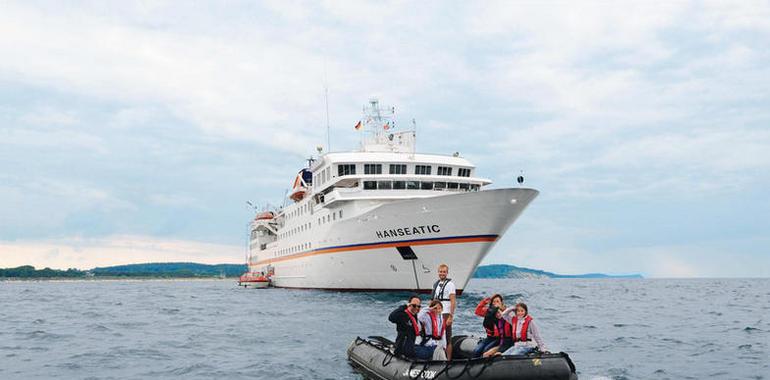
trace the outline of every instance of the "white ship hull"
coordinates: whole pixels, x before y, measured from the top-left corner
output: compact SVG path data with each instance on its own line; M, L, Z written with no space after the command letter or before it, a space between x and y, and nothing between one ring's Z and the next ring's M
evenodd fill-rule
M469 192L385 202L364 213L331 223L324 230L312 249L278 257L261 257L249 265L254 270L273 269L271 280L276 287L346 290L414 290L429 291L437 278L436 267L443 262L450 267L450 276L462 292L476 268L498 240L538 194L537 190L517 188ZM417 259L409 259L409 248ZM397 247L407 251L405 258Z

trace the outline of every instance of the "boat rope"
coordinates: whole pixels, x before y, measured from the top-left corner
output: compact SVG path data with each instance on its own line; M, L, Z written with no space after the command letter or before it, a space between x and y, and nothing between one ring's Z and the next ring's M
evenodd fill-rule
M486 368L490 366L493 358L489 357L482 360L483 364L482 363L481 368L479 371L476 375L471 374L471 368L469 367L467 371L469 376L473 378L477 378L482 375Z

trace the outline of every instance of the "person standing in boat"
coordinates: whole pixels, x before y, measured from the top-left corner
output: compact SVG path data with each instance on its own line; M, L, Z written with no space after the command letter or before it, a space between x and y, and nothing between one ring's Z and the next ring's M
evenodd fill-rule
M503 319L511 324L514 345L507 350L503 351L502 355L524 355L533 352L537 349L542 352L548 352L544 342L539 332L539 330L532 317L528 313L528 308L526 304L522 303L517 303L516 305L505 310L502 314Z
M438 275L439 279L433 284L432 299L441 301L443 309L442 315L446 325L446 352L447 360L452 360L452 346L451 341L453 316L455 312L456 304L456 285L448 278L449 266L441 263L438 267Z
M417 317L421 325L421 341L419 346L423 346L432 351L432 360L447 360L446 349L446 324L443 318L442 313L443 307L441 302L437 300L432 300L429 304L429 308L421 310Z
M412 295L409 299L407 304L400 306L390 313L388 320L396 325L397 337L396 336L394 355L402 355L409 358L430 359L432 355L432 351L424 347L415 346L416 337L421 333L420 325L417 320L417 316L421 307L421 301L418 295Z
M473 355L474 359L480 357L492 348L500 344L500 330L497 326L497 312L505 309L503 298L500 294L495 294L491 297L485 298L480 301L475 310L476 315L484 318L483 325L486 331L487 337L481 340L474 350Z

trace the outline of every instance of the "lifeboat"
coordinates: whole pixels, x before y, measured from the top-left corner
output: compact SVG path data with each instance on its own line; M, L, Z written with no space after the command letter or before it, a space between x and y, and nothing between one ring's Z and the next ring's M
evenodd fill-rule
M255 220L269 220L274 218L274 213L270 211L265 211L267 212L263 212L259 213L255 216Z
M347 351L350 364L367 378L393 380L413 380L417 379L438 380L578 380L574 364L566 353L536 353L525 355L471 359L472 352L480 339L467 336L452 337L454 357L452 361L416 360L393 354L393 342L383 337L356 338L349 346Z
M267 288L270 284L270 279L262 273L251 272L247 272L240 276L239 279L238 285L247 288Z
M307 194L309 185L312 184L312 173L307 169L303 169L298 172L292 185L292 191L289 196L289 198L296 202L302 200Z

